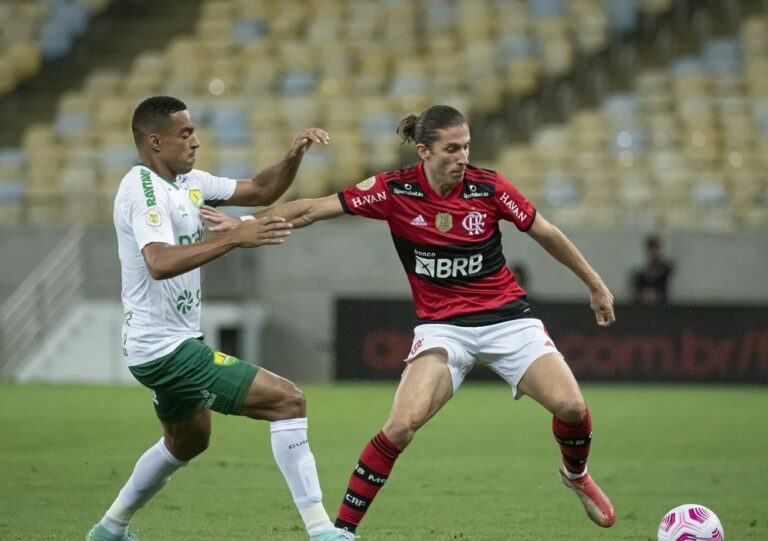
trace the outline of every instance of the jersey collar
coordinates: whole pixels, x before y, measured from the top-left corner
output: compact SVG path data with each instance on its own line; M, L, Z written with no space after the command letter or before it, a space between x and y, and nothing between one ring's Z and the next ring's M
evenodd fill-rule
M424 190L432 197L437 199L446 200L455 198L462 192L465 180L464 179L456 185L452 191L445 196L443 196L438 193L432 188L427 179L424 170L423 162L417 162L416 171L418 180Z
M133 166L143 167L149 169L153 173L164 181L171 185L172 187L177 188L176 179L171 180L161 175L156 171L149 165L145 163L139 161Z

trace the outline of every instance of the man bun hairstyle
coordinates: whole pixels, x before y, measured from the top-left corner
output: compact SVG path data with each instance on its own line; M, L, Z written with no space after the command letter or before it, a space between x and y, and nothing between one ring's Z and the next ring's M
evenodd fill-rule
M422 112L419 116L413 115L409 115L402 120L398 128L397 132L403 140L403 143L411 142L424 144L430 150L434 141L438 139L437 131L464 124L466 124L466 120L463 114L453 107L446 105L435 105Z
M167 96L155 96L146 99L139 104L134 111L132 121L132 129L135 143L138 147L145 136L150 133L162 131L168 122L171 114L180 111L186 110L187 106L180 100L176 98Z

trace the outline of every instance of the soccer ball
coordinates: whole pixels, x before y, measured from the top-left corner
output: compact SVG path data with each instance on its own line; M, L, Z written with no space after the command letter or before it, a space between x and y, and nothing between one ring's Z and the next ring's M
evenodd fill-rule
M669 511L662 520L658 529L658 541L724 541L725 537L723 529L719 519L711 510L703 506L695 504L684 504Z

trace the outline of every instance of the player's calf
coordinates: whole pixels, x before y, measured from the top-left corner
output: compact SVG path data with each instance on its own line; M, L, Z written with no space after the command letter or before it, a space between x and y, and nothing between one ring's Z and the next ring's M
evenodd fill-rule
M590 450L592 436L590 411L585 408L583 417L575 422L567 422L553 415L552 427L554 436L560 447L563 462L563 466L571 478L575 478L583 474L586 470L587 460Z
M353 534L376 496L387 480L401 451L387 437L381 430L368 444L363 451L349 480L348 487L339 510L335 526Z

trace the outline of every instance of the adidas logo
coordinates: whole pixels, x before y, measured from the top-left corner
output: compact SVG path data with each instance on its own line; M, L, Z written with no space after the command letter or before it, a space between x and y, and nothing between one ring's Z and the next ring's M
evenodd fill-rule
M421 226L425 226L428 224L425 220L422 215L419 215L411 221L411 225Z

